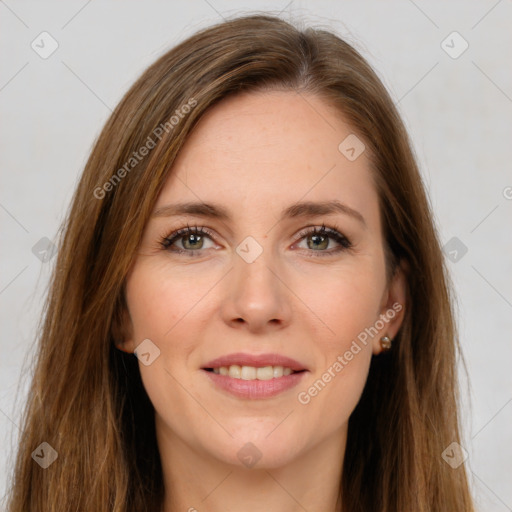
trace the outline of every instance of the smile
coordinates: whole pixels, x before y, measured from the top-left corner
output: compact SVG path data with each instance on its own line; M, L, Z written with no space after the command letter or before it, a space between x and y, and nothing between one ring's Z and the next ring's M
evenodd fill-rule
M219 357L204 364L201 369L215 389L238 398L249 399L260 399L271 398L296 386L309 371L303 363L284 355L276 354L233 353Z
M246 380L268 380L275 379L290 375L297 372L288 367L278 366L266 366L262 367L246 366L242 366L233 364L235 365L216 367L208 370L213 371L213 373L218 374L232 378Z

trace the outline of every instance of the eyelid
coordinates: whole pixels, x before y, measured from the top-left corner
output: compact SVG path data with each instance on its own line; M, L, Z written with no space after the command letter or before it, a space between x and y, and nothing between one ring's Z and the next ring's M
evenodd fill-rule
M320 227L317 225L312 225L301 229L296 235L299 240L303 238L304 236L312 234L323 234L327 235L332 234L338 234L344 237L343 233L342 233L338 227L334 225L332 227L326 226L323 222Z
M216 236L214 232L207 227L199 226L195 225L191 226L187 223L186 227L180 228L172 231L168 234L161 237L161 244L166 248L170 246L173 242L186 235L191 233L195 233L201 235L205 235L212 239L212 242ZM194 252L192 250L185 252Z
M297 238L295 243L299 242L308 236L317 235L326 236L336 241L341 247L341 249L348 250L353 248L353 243L343 232L337 225L327 226L323 223L319 229L317 225L305 227L297 234ZM338 252L339 247L333 250L327 251L309 251L312 253L318 253L315 255L326 255Z

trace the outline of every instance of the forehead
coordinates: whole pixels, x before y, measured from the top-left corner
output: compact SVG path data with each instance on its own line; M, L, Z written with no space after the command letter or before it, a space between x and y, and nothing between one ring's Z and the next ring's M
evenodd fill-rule
M369 216L378 215L376 209L377 197L370 170L369 158L365 151L352 162L339 149L340 144L353 134L353 130L344 120L341 113L316 96L290 91L247 93L227 98L215 106L204 115L188 138L173 166L156 204L157 208L169 202L190 201L221 202L240 215L263 215L262 207L280 209L300 200L309 201L339 199L354 209L366 211Z

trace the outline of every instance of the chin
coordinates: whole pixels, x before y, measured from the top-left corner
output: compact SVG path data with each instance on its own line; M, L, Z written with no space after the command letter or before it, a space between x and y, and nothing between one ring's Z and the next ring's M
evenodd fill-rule
M287 465L299 456L300 445L303 441L300 436L294 437L290 433L283 430L279 436L276 431L272 432L272 429L266 429L257 431L253 428L240 429L233 438L226 440L226 444L219 449L219 445L215 446L216 457L224 462L241 468L254 469L276 469Z

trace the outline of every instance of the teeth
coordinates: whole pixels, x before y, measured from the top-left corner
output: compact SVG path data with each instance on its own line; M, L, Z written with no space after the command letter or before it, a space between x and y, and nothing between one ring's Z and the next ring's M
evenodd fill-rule
M247 380L269 380L273 378L278 378L290 375L292 372L291 368L280 366L268 366L256 368L257 367L232 365L228 367L225 366L212 369L214 373L238 379Z
M241 369L241 379L244 380L252 380L256 379L256 376L257 372L256 368L247 366L242 366Z
M230 365L228 373L229 377L234 378L240 379L241 377L241 367L238 365Z
M255 377L259 380L269 380L273 378L274 378L274 370L272 366L267 366L265 367L257 368Z

